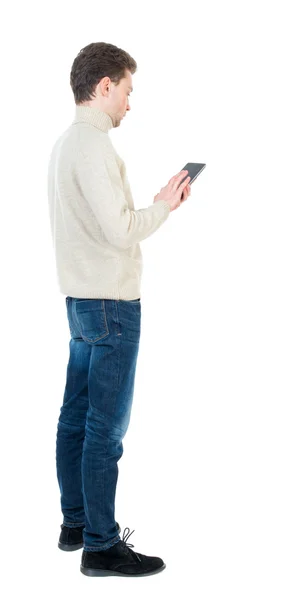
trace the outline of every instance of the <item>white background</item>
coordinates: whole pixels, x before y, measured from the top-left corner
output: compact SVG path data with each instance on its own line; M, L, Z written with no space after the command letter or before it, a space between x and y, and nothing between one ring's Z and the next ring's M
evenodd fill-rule
M301 520L300 433L301 288L300 283L300 135L300 21L297 17L298 2L217 2L92 2L16 3L3 13L1 50L2 232L2 507L2 585L7 584L6 597L105 598L148 599L178 596L209 600L300 599ZM116 497L116 521L134 531L129 540L140 553L161 556L168 567L158 575L144 578L88 578L79 573L81 551L66 553L57 548L62 518L55 466L55 443L57 422L63 397L69 349L69 333L64 296L58 291L48 217L47 192L47 166L52 144L73 119L75 106L69 79L72 62L82 46L98 41L110 42L128 51L138 63L130 99L131 110L118 128L109 132L116 150L125 161L136 209L149 206L162 186L188 162L204 162L207 166L192 186L191 196L155 233L141 243L144 265L141 293L142 327L131 421L124 441Z

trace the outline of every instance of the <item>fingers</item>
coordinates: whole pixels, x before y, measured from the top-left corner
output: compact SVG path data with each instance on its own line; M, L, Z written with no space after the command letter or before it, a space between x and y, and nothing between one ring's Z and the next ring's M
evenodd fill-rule
M187 200L191 193L191 187L188 183L187 185L184 189L182 193L183 197L183 198L181 197L180 202L181 203L182 203Z
M178 180L178 179L182 179L184 175L188 173L188 170L181 170L178 174L174 175L169 181L168 183L174 182Z
M175 180L174 180L172 188L174 192L177 191L181 190L181 191L187 186L189 181L192 178L189 176L185 178L184 179L179 185L179 182L177 176ZM182 181L182 174L180 177Z
M188 181L191 179L189 175L188 177L186 177L179 187L179 189L182 189L188 185Z
M187 174L188 172L188 170L181 170L178 174L173 177L172 179L180 178Z
M184 196L182 197L181 198L181 203L187 200L189 193L187 187L185 187L183 191L181 196Z

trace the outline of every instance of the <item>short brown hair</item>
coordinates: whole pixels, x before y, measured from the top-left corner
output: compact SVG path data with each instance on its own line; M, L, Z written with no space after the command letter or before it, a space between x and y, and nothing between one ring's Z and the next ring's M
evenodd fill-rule
M103 42L96 42L88 45L81 49L73 62L70 74L70 84L74 95L75 103L79 104L87 100L91 100L95 95L95 88L101 79L106 76L110 77L111 81L118 85L121 79L126 76L126 69L133 74L137 71L137 63L128 53L115 45Z

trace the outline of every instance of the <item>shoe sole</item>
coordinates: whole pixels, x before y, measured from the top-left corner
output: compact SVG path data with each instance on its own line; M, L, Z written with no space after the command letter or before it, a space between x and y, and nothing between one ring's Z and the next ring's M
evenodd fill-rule
M83 547L83 542L75 544L64 544L60 542L58 542L58 546L61 550L68 551L72 551L77 550Z
M96 569L87 568L80 565L80 571L85 575L95 577L113 576L132 577L139 577L153 575L162 571L166 568L165 562L162 566L155 570L150 572L133 574L119 572L119 571L110 570Z

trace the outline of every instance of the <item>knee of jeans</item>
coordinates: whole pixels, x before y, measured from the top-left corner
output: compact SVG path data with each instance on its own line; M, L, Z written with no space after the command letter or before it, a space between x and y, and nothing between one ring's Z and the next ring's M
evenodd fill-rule
M107 436L113 443L120 443L123 439L125 435L127 430L127 427L124 423L116 425L117 424L113 425L106 430Z
M64 407L61 410L60 415L58 421L58 427L62 429L72 429L73 433L77 432L81 435L85 427L86 418L85 415L72 416L67 409L65 412Z
M108 417L101 417L97 411L89 410L87 414L86 425L86 433L90 437L100 436L101 438L105 438L115 443L120 443L124 437L128 426L128 420L121 422L113 422L113 420Z

